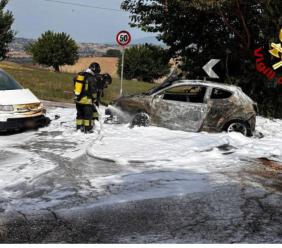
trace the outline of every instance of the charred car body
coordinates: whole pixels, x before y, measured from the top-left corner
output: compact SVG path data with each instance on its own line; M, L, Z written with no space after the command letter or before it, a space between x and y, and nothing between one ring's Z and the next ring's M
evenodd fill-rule
M45 116L46 111L43 106L39 99L29 90L24 88L14 79L2 70L0 68L0 132L21 131L27 129L31 129L48 125L50 123L50 119Z
M247 136L251 136L255 129L257 108L256 103L247 96L239 87L217 83L198 80L180 80L178 81L165 83L143 94L131 96L125 96L118 99L114 102L113 107L107 108L107 113L111 116L116 116L118 121L128 121L130 117L132 125L143 125L145 126L150 124L176 130L180 130L196 132L202 131L215 132L227 131L228 132L237 131ZM129 115L120 114L125 112Z

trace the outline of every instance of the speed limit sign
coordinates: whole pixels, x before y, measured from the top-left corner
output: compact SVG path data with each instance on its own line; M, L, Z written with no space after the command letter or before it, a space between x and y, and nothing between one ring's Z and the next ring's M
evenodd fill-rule
M131 36L129 32L124 30L122 31L121 31L117 34L116 38L116 42L119 43L117 44L123 47L127 46L131 41Z
M121 69L121 75L120 80L121 78L120 96L122 96L123 90L123 80L124 68L125 52L125 48L131 41L131 36L129 32L124 30L122 31L120 31L116 36L116 41L118 45L122 46L122 52Z

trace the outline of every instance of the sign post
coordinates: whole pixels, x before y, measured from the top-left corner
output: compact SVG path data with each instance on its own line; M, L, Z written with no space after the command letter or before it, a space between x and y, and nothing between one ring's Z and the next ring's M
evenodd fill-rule
M122 47L122 54L121 71L121 81L120 96L122 96L123 90L123 83L124 65L125 48L131 41L131 36L129 32L124 30L122 31L120 31L116 36L116 41L118 45Z
M124 60L125 50L123 47L122 52L122 56L121 71L121 85L120 92L120 96L122 96L123 90L123 82L124 68Z

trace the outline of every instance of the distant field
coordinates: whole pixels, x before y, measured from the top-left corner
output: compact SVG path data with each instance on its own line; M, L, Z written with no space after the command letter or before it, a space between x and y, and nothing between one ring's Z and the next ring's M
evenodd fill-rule
M0 62L0 68L3 69L11 75L25 87L30 89L40 98L46 100L57 101L61 101L72 102L73 97L71 93L69 95L67 92L73 92L73 83L72 81L75 74L69 73L57 73L50 71L46 69L42 69L31 67L23 66L15 63L7 62ZM131 94L138 93L146 91L155 85L143 82L124 80L124 94ZM103 99L104 102L108 103L115 99L119 96L120 88L120 79L115 78L112 85L107 89L105 91L105 96Z
M102 73L109 73L112 77L117 78L118 76L117 74L117 70L118 58L104 57L87 57L83 58L80 58L76 64L72 66L65 66L61 67L61 71L64 72L72 73L76 73L86 69L92 62L96 62L100 64L102 71Z

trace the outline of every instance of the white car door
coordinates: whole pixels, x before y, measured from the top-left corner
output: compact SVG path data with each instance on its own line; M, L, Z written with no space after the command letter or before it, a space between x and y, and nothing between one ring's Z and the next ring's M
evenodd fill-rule
M208 107L206 101L206 87L198 85L181 85L167 88L157 93L153 96L152 105L152 121L162 126L172 129L176 129L196 132L200 130L207 113Z

